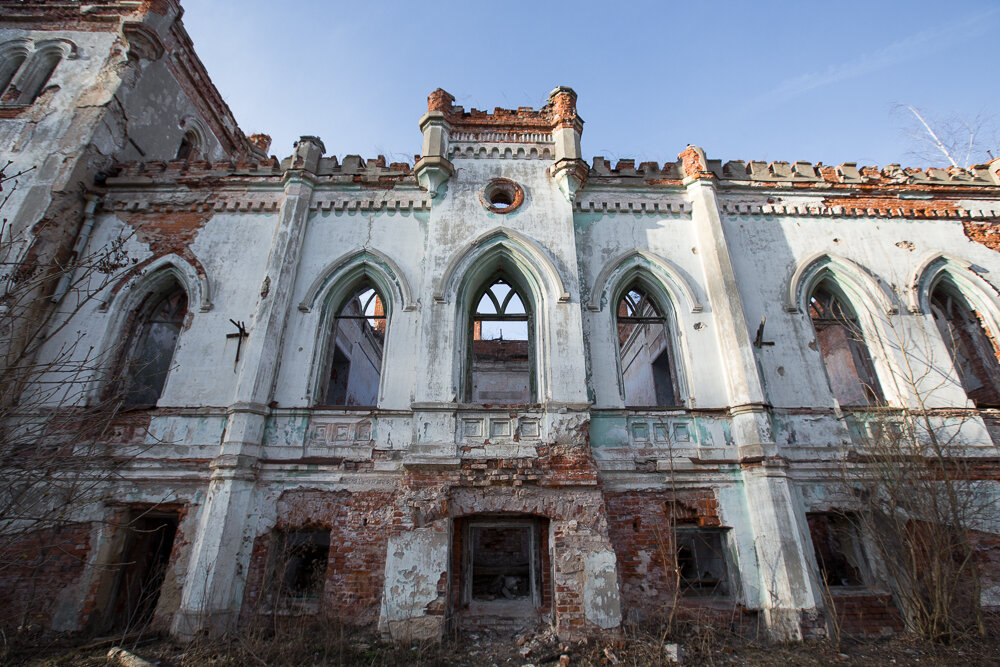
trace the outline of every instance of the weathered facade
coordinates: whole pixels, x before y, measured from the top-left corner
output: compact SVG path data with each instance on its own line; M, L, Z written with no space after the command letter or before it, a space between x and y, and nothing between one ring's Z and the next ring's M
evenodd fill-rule
M378 626L393 637L438 637L450 627L514 627L547 618L564 637L614 627L682 605L733 622L751 618L779 638L799 638L822 628L824 608L837 603L846 627L870 633L902 627L874 562L839 523L837 510L847 509L840 464L871 425L872 405L890 416L920 403L961 427L961 456L978 458L980 477L996 480L1000 374L992 342L1000 332L1000 161L963 170L713 160L692 145L668 163L584 161L575 92L560 86L541 109L466 111L443 89L430 94L415 165L328 154L320 138L303 136L286 159L267 158L268 138L242 134L191 48L175 0L120 2L0 2L0 138L16 167L34 166L3 213L49 252L123 238L135 266L46 345L54 353L71 337L98 351L120 345L126 405L111 444L135 455L102 504L81 509L57 538L66 545L42 587L24 572L0 573L11 601L40 605L39 621L59 631L104 626L141 609L121 582L146 575L120 563L157 562L164 570L148 614L178 635L234 629L263 613L326 614ZM1000 605L1000 526L995 516L977 526L985 605ZM842 581L822 583L818 558L844 563ZM157 539L144 546L122 532L129 521ZM920 386L900 381L916 356L922 359ZM899 330L920 344L919 356L892 341Z

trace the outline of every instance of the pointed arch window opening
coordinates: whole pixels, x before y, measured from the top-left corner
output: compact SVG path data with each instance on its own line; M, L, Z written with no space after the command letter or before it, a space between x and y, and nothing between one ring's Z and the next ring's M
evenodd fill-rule
M839 404L845 407L877 406L885 404L884 395L859 321L854 312L840 295L824 281L817 286L810 297L808 309L816 335L817 344L823 359L831 389Z
M525 300L519 287L502 273L498 273L486 283L486 287L477 294L475 309L471 318L471 333L467 400L475 403L509 405L527 404L532 402L535 394L534 379L534 344L533 319L529 302Z
M366 281L345 300L334 319L327 348L324 392L321 404L325 406L371 407L377 406L381 379L387 323L385 302L373 286Z
M931 293L930 305L932 314L967 396L979 407L1000 407L1000 366L997 359L997 348L989 331L979 315L964 298L947 286L939 285Z
M624 293L618 303L616 314L620 366L626 406L635 407L678 407L680 395L675 366L672 359L671 340L668 324L660 309L639 284L633 284Z
M169 372L172 366L174 355L187 312L187 293L175 281L165 293L151 295L144 306L138 311L137 322L126 346L126 362L124 366L125 375L121 385L124 389L123 406L127 408L155 406L161 395Z

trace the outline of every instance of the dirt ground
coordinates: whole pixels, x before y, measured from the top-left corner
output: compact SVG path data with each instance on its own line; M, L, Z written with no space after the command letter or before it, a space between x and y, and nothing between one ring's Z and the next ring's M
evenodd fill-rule
M771 644L715 630L694 630L675 638L666 638L654 629L634 630L573 643L559 642L550 631L525 632L514 637L475 633L438 643L386 644L374 635L328 625L310 624L278 632L248 633L239 639L224 641L200 641L184 644L161 638L75 642L62 638L39 639L16 646L8 643L0 663L8 665L95 667L122 663L108 660L109 647L119 646L159 667L271 665L364 665L371 666L422 665L448 667L599 666L637 666L669 664L678 648L683 665L839 665L890 666L1000 665L1000 633L992 632L986 638L964 637L943 645L903 636L873 640L844 640L839 647L828 640L788 644Z

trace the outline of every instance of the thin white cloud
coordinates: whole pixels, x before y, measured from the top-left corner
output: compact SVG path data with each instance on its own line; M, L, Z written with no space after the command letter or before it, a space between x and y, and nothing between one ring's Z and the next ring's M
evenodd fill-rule
M807 73L781 81L778 85L752 99L750 106L760 107L781 104L812 90L855 78L942 50L960 41L969 42L971 38L990 27L988 19L1000 12L1000 7L949 22L918 32L849 61L829 66L825 70Z

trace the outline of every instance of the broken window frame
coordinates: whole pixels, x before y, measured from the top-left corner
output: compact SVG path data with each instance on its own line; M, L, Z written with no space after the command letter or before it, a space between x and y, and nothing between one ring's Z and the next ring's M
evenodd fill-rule
M375 282L367 277L355 283L349 289L333 311L326 329L327 335L323 345L323 354L317 386L317 394L320 398L316 407L346 410L370 410L376 408L381 400L388 334L389 306ZM370 404L353 404L346 402L350 390L349 377L346 381L344 403L330 402L331 375L334 369L334 360L338 351L348 357L350 351L344 351L337 340L341 325L345 321L362 321L362 333L371 345L379 345L381 349L381 357L378 370L378 385L375 391L375 401ZM345 310L356 299L370 291L372 294L366 297L358 312L353 314L345 314ZM378 330L377 323L381 323L381 341L376 341L377 336L373 333ZM375 312L367 313L369 305L374 306ZM381 304L381 314L377 313Z
M817 348L821 356L828 387L841 407L850 408L865 408L886 406L886 401L877 369L860 320L850 302L832 279L826 278L816 283L810 292L807 301L807 312L814 330ZM854 374L865 396L865 403L843 402L834 386L827 356L833 351L823 349L821 331L834 326L843 329L854 368ZM828 295L825 303L816 297L823 294Z
M678 364L680 357L679 350L673 335L675 328L672 324L671 310L663 307L655 292L641 280L632 280L624 289L619 292L616 301L614 323L620 394L626 408L643 409L676 409L683 408L685 403L682 393ZM626 342L636 336L643 325L662 325L665 344L663 350L649 364L653 367L665 354L667 362L667 378L672 401L661 401L660 385L656 382L655 371L653 380L656 403L652 405L631 404L628 399L625 362ZM624 304L632 308L632 312L644 307L652 310L655 315L621 315L621 309ZM635 326L626 338L622 340L622 328L631 324ZM631 293L637 293L640 297L639 301L629 300Z
M530 602L531 608L538 613L544 606L542 583L543 577L542 571L541 534L542 522L534 517L482 518L469 517L463 524L463 538L462 569L460 602L463 608L469 608L472 604L482 605L478 611L489 614L489 605L500 600L483 600L475 598L473 592L473 582L475 569L473 531L481 529L520 529L529 531L529 579L530 599L524 601L526 605Z
M468 319L465 383L464 396L466 402L483 404L488 403L474 400L475 347L477 323L488 322L525 322L527 333L528 397L526 403L509 403L489 402L498 405L527 405L537 401L536 359L536 339L534 309L527 290L505 270L499 268L473 292ZM503 284L509 287L509 291L500 303L491 290L498 284ZM479 312L479 306L483 299L488 297L496 310L495 314ZM524 313L507 313L507 309L515 295L522 306Z
M986 324L961 291L949 281L941 280L931 289L928 296L929 309L937 329L947 350L959 382L969 400L978 407L1000 407L1000 365L997 358L998 349ZM985 377L974 377L982 383L979 387L970 388L967 366L960 362L959 354L965 346L972 349L966 350L978 358L968 362L978 361ZM966 332L967 336L956 336L955 330ZM956 326L956 320L960 320L960 325Z
M722 599L733 598L736 586L733 579L735 572L730 556L729 528L709 528L691 525L677 524L674 530L675 552L679 585L682 597L701 599L707 598ZM696 547L700 545L702 549L693 549L691 553L695 558L696 570L702 570L705 563L704 552L714 552L712 559L721 565L721 571L715 579L705 580L701 578L693 579L684 576L682 562L681 549L689 543Z
M140 409L156 406L163 394L174 363L174 359L184 328L190 302L186 291L180 282L172 278L162 288L148 294L134 314L125 345L123 346L119 368L110 386L110 393L121 392L122 406L127 409ZM155 392L155 399L151 402L137 399L142 395L133 388L144 367L139 367L139 353L151 337L153 326L158 324L176 326L177 330L168 354L165 345L160 351L156 358L169 356L162 372L155 374L160 376L158 386L146 385L150 392L149 399ZM170 309L176 316L172 319L158 319L161 308L165 303L175 298L183 304Z
M303 608L307 610L320 605L325 591L330 565L331 531L327 529L313 528L297 528L273 530L271 547L268 558L267 577L265 582L267 599L275 606L290 608ZM314 547L317 553L313 555L318 558L325 554L321 569L317 567L316 571L306 576L313 577L312 588L306 591L296 591L288 585L289 570L296 556L291 551L303 547Z

